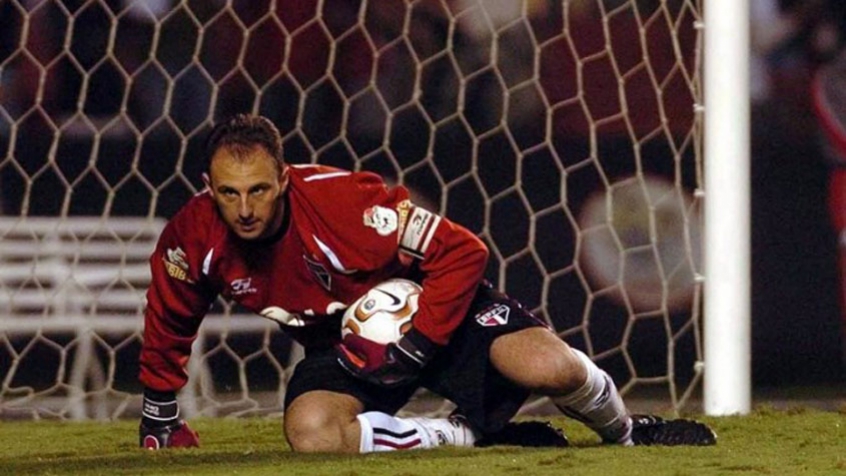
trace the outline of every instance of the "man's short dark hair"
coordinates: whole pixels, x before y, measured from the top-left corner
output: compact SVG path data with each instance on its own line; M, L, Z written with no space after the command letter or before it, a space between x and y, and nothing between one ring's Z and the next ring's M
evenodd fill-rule
M279 131L271 121L263 116L246 114L237 114L225 121L217 124L212 130L207 138L205 151L206 157L206 170L208 170L213 156L219 149L224 147L229 148L236 156L246 152L256 146L262 147L271 157L275 158L280 169L284 164L282 149L282 140Z

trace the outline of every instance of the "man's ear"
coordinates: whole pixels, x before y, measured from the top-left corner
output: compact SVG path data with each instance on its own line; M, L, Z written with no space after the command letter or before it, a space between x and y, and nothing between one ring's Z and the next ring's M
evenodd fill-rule
M283 164L283 168L280 172L279 178L280 192L283 193L285 192L289 183L290 178L289 171L289 166Z

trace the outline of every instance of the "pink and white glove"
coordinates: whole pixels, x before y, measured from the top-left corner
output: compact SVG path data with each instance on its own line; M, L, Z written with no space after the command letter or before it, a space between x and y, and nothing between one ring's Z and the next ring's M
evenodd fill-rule
M439 347L421 333L413 328L397 342L385 345L374 342L352 333L345 336L342 342L336 346L339 364L352 375L363 380L382 386L391 387L402 385L410 382L416 379L421 369L427 364Z
M140 446L147 449L154 450L171 447L199 447L199 437L198 433L190 428L185 420L178 420L175 424L159 427L148 428L142 423L139 430L140 438Z
M178 418L179 410L174 392L157 392L146 388L144 393L142 413L142 418L139 428L139 443L142 448L153 450L172 447L199 447L199 436L197 432L191 429L185 421Z

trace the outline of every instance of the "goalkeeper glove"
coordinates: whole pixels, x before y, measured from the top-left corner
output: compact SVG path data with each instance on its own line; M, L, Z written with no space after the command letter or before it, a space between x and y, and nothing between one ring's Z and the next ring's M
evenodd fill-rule
M339 364L352 375L363 380L382 386L393 387L408 383L417 378L420 371L431 359L439 347L416 329L412 327L399 341L385 345L371 341L353 333L348 334L336 347Z
M170 447L199 447L199 438L198 433L190 428L186 422L178 418L179 409L174 392L157 392L146 388L143 399L142 418L139 429L139 443L141 447L153 450Z

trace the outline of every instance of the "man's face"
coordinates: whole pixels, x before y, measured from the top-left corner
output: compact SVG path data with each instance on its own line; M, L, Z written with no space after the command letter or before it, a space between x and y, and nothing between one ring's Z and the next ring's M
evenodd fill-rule
M235 154L229 146L218 149L211 159L209 175L204 177L221 214L227 225L241 238L247 240L263 239L273 235L280 227L285 213L283 195L288 183L287 169L280 170L272 156L258 145L248 149L239 149Z

